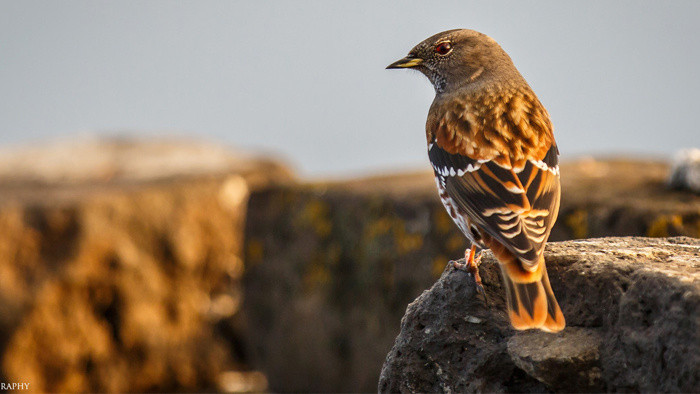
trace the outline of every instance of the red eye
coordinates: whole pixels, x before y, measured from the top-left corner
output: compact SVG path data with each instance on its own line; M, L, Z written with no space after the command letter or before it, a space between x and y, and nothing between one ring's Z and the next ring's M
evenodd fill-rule
M437 44L435 47L435 51L437 54L444 55L448 54L452 49L451 43L449 42L444 42Z

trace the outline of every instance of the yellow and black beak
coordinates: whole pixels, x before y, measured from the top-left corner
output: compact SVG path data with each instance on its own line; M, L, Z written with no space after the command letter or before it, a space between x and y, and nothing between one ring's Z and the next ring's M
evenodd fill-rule
M386 69L411 68L418 66L423 62L423 59L409 56L406 57L395 62L386 67Z

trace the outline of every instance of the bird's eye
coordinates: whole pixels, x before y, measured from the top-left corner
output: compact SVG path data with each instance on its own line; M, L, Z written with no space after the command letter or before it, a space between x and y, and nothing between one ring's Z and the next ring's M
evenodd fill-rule
M447 55L452 50L452 46L450 42L441 42L435 46L435 52L440 55Z

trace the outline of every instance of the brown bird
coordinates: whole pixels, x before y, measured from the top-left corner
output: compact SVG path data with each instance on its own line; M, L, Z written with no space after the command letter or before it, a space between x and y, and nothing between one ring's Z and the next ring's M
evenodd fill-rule
M471 30L448 30L430 37L413 48L406 57L391 64L387 68L411 68L422 72L433 84L436 94L427 118L426 131L429 158L434 170L440 197L450 216L473 245L465 252L466 264L453 264L473 274L479 290L483 292L478 266L483 249L490 248L499 262L506 290L508 314L514 329L536 328L556 333L565 327L565 320L551 288L543 255L544 247L558 213L560 198L558 152L549 115L503 49L490 36Z

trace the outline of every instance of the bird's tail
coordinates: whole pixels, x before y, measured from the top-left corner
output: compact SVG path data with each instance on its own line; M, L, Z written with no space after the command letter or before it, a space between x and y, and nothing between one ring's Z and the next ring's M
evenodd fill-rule
M565 320L551 287L545 266L544 257L540 255L540 260L535 271L531 272L523 269L519 260L503 246L494 242L490 247L499 261L506 293L506 306L511 323L515 329L523 330L536 328L548 332L557 332L563 330L565 326Z
M552 290L543 260L542 265L542 274L539 279L529 282L518 282L507 273L507 268L501 265L501 269L506 293L506 306L511 323L515 329L521 330L537 328L549 332L559 332L565 327L565 320Z

